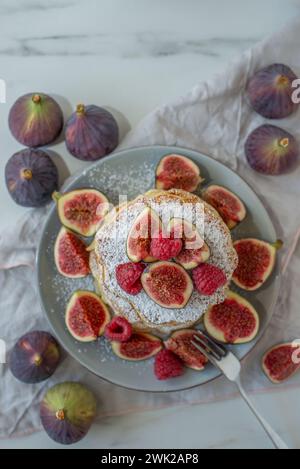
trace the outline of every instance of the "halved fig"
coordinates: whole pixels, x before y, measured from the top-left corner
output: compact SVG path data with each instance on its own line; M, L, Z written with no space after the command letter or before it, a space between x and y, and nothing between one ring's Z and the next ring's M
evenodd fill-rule
M175 309L183 308L189 300L193 290L193 284L191 279L187 272L178 264L171 262L161 261L151 265L142 273L141 280L144 290L153 301L163 307L171 309Z
M208 246L201 237L195 225L194 225L188 221L181 218L174 218L169 221L168 230L174 238L182 239L183 243L183 248L179 254L175 259L185 270L190 270L207 261L210 256L210 250Z
M193 336L198 335L199 337L203 337L200 332L193 329L184 329L174 332L168 339L165 343L165 347L170 350L174 353L181 358L181 359L187 367L198 371L202 371L209 360L199 351L192 345Z
M262 362L262 368L266 375L273 383L277 384L281 383L285 381L294 375L300 368L300 344L295 342L293 343L283 343L275 346L268 350L263 357Z
M138 332L134 332L129 340L125 342L121 342L113 341L111 343L113 352L119 357L126 360L131 361L139 361L148 359L158 353L162 348L162 342L159 338L147 333Z
M160 219L157 213L149 207L146 207L135 220L129 232L127 239L127 255L129 259L133 262L138 262L142 261L147 262L154 262L155 260L150 254L151 237L157 233L161 224Z
M55 263L59 273L66 277L73 278L79 278L87 276L90 272L89 261L89 253L84 242L73 233L64 227L62 227L59 232L55 243L54 252Z
M246 209L243 203L238 196L226 188L222 186L216 185L211 185L203 192L202 196L204 200L215 208L226 224L230 230L232 229L246 217Z
M199 167L190 159L182 155L175 154L171 154L163 157L159 163L156 170L156 189L167 190L174 188L191 192L195 191L202 180Z
M271 274L274 268L276 257L276 252L282 245L281 241L271 244L264 241L252 238L246 238L234 242L234 247L238 255L238 265L233 274L232 279L235 284L241 288L248 291L253 291L258 289L264 284Z
M68 330L74 338L82 342L90 342L95 340L104 333L105 328L110 320L110 315L106 306L99 297L99 296L90 291L80 290L74 292L67 305L65 319Z
M210 306L204 316L204 324L206 329L210 336L220 342L234 344L248 343L255 338L259 329L259 317L255 309L248 301L232 291L229 291L225 300L223 303Z
M96 232L98 227L109 210L109 203L106 197L100 191L93 189L78 189L62 194L54 191L53 198L57 204L58 215L62 224L67 228L83 236L88 237L93 236Z

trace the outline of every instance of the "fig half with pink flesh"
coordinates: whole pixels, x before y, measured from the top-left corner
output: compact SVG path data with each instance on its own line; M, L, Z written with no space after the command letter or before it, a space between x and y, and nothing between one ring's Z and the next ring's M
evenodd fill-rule
M99 297L99 296L90 291L80 290L74 292L67 305L65 319L68 330L74 338L82 342L90 342L95 340L104 333L106 325L110 322L110 315L108 309Z
M276 252L282 245L281 241L271 244L264 241L252 238L248 238L235 241L234 246L238 256L238 265L233 274L232 279L235 284L241 288L248 291L252 291L256 290L262 286L270 276L274 268L276 259Z
M181 189L190 192L194 192L202 180L200 176L200 169L192 160L182 155L175 154L171 154L163 157L159 163L156 170L156 189L167 190L174 188Z
M252 169L260 173L268 175L280 175L294 169L299 159L299 146L294 136L285 130L276 126L265 124L255 129L248 137L245 143L245 154L248 162Z
M131 361L138 361L145 360L150 358L159 352L162 348L162 342L159 338L152 335L148 333L138 332L134 332L128 341L124 342L112 341L111 343L113 352L119 357L126 360Z
M62 227L58 235L55 243L54 252L55 262L57 269L61 275L71 278L81 278L86 276L90 273L89 260L89 253L84 242L72 232L63 227Z
M275 346L268 350L263 357L262 362L262 368L266 375L273 383L278 384L283 382L287 380L293 376L296 372L300 370L300 344L295 341L295 343L283 343Z
M255 338L258 332L260 323L258 314L255 309L246 299L231 291L229 291L224 302L210 307L205 314L204 319L204 324L207 331L211 337L220 342L234 344L248 343Z
M294 112L297 108L297 104L293 102L292 95L294 91L293 84L297 77L290 67L283 64L278 64L277 63L268 66L256 72L249 81L246 92L247 92L248 98L254 110L265 118L272 119L280 119L288 116Z
M188 221L181 218L174 218L170 220L168 227L168 233L175 238L183 239L183 248L175 260L178 263L186 270L190 270L207 261L210 256L210 250L208 246L201 237L195 225L194 225Z
M147 262L153 262L156 260L150 254L150 250L151 238L157 235L161 225L160 219L156 212L149 207L146 207L138 216L133 223L128 234L127 241L127 257L133 262L138 262L142 261Z
M62 194L56 192L52 195L57 204L58 215L62 224L67 228L85 237L89 237L94 235L109 209L109 204L107 198L100 191L93 189L78 189Z
M226 224L229 229L233 229L236 225L245 219L246 215L246 210L245 206L239 197L228 189L222 186L216 185L211 185L206 189L202 195L203 199L208 203L215 208Z
M193 346L192 342L195 335L199 335L199 337L203 337L200 332L193 329L184 329L175 332L169 337L165 343L165 347L181 358L181 359L186 367L199 371L202 371L205 367L208 361L208 359L199 351Z
M191 279L187 272L179 265L173 262L161 261L148 266L141 276L141 281L144 289L148 296L156 303L163 307L171 309L174 308L183 308L189 300L193 290L193 284Z

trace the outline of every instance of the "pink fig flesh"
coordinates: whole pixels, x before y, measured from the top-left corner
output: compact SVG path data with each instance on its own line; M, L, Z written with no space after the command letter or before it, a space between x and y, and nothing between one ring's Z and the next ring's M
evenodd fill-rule
M207 188L203 194L204 200L215 208L226 224L231 230L246 217L246 211L245 207L243 203L238 196L230 191L226 188L221 186L216 185L212 185Z
M294 375L300 368L300 347L299 343L294 343L285 343L277 345L266 352L262 360L262 366L263 370L267 376L273 383L277 384L281 383L285 381Z
M183 308L189 300L193 290L193 284L191 279L187 272L178 264L172 262L160 261L162 262L157 262L148 267L142 274L141 281L144 289L148 296L155 302L161 306L169 309L176 308Z
M259 317L253 306L246 300L239 295L230 291L223 303L211 306L205 314L204 319L204 324L207 331L213 338L220 342L234 344L247 343L254 339L258 332L259 326Z
M155 260L150 254L151 238L157 235L160 225L160 220L156 212L147 206L139 215L133 223L128 234L127 241L127 255L129 259L133 262L139 262L143 260L145 262L152 262Z
M156 189L167 190L174 188L191 192L195 191L202 180L200 176L200 171L198 166L191 160L183 155L171 154L172 155L167 155L162 158L156 170Z
M147 333L138 332L134 332L128 341L124 342L112 341L112 349L115 354L121 358L130 361L139 361L147 359L153 356L159 352L162 348L162 343L159 338Z
M89 261L89 252L87 251L85 243L73 233L62 226L56 241L54 250L56 266L59 272L63 275L70 278L79 278L87 276L90 272Z
M88 342L93 341L103 334L106 326L110 320L110 315L106 306L96 294L90 291L78 290L73 294L68 303L66 310L66 324L69 331L74 338L82 342Z
M194 336L198 335L202 338L201 332L197 331L193 329L185 329L178 331L174 332L170 337L165 343L166 348L174 353L181 358L186 367L199 371L202 371L205 367L208 361L206 357L193 346L192 341Z

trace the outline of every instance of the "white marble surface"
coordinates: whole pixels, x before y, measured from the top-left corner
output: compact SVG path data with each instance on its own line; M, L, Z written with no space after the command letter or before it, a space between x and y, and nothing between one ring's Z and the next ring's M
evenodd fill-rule
M210 77L241 51L280 28L290 19L300 12L300 0L253 0L247 3L236 0L105 0L0 0L0 57L1 61L0 78L5 80L7 87L7 104L0 104L0 171L2 175L6 161L20 146L8 133L7 116L10 105L21 94L35 89L58 95L67 113L78 102L92 103L110 106L123 112L132 127L153 108L182 94L197 82ZM271 447L269 442L244 404L238 400L186 408L162 410L117 418L110 418L94 426L87 438L76 446L84 447L132 448L136 447L197 448L216 448ZM298 391L291 390L268 395L255 396L256 403L292 447L300 447L299 421L300 415ZM2 229L25 211L13 203L5 189L2 176L0 188L0 209L2 216ZM39 433L26 438L0 441L0 447L56 447L45 434ZM62 142L53 148L64 160L64 175L86 165L68 155ZM59 156L56 161L62 166Z

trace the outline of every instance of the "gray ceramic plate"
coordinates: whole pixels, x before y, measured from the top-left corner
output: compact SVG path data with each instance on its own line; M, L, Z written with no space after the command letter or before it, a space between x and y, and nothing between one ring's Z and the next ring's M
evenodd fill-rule
M53 257L54 242L60 227L60 223L56 213L56 209L53 205L44 227L37 256L38 272L38 284L42 306L56 336L66 350L84 366L97 375L113 383L128 388L145 391L177 391L200 385L220 375L211 365L203 373L189 370L181 377L167 381L157 381L153 374L153 360L134 363L121 360L112 353L108 342L103 337L94 343L83 344L74 340L66 328L64 318L65 307L72 292L78 289L93 289L93 278L71 280L60 276L56 270ZM91 166L69 184L68 190L78 188L93 187L105 193L113 204L118 203L119 194L126 195L130 199L153 187L155 170L157 163L163 155L173 152L180 153L193 159L199 166L207 184L212 182L226 186L241 197L247 207L248 215L245 221L232 232L235 239L252 236L272 242L276 241L276 234L269 216L261 202L251 188L234 172L208 156L189 150L172 147L154 146L130 149L111 155ZM260 335L251 343L233 348L241 359L254 347L271 319L279 288L279 276L276 270L266 284L257 292L248 294L244 292L240 293L248 298L258 310L261 320Z

